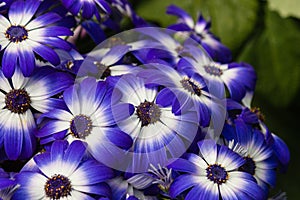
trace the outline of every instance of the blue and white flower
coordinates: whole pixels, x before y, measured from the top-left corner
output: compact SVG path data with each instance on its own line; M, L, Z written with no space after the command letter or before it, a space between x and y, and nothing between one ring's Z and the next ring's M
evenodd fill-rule
M58 36L67 36L72 35L72 31L66 27L54 25L52 25L62 19L58 14L50 12L43 15L37 16L35 19L34 16L39 7L41 1L33 0L17 0L10 6L8 14L8 19L2 15L0 15L0 31L5 34L0 34L0 40L1 50L4 51L2 61L3 72L6 77L10 77L13 75L15 68L18 63L24 76L30 76L35 68L35 53L37 54L47 61L54 65L58 65L60 61L58 54L50 47L55 47L67 50L71 47L62 39Z
M0 115L0 125L1 129L0 138L0 144L4 144L4 150L8 158L8 159L15 160L19 158L27 158L32 155L35 147L35 139L33 131L35 130L36 126L35 120L33 115L33 111L37 111L42 113L48 111L54 107L60 107L63 105L61 100L52 97L70 86L73 82L73 78L67 74L60 72L56 72L54 69L43 67L36 70L30 78L24 77L18 68L10 80L5 77L1 70L0 73L0 108L1 106Z
M42 115L38 120L41 125L36 135L41 138L41 144L46 144L54 141L58 139L64 139L70 142L76 140L82 140L88 144L88 151L99 161L108 165L113 158L117 159L118 152L113 151L122 151L123 148L130 148L132 144L132 139L115 126L118 121L123 119L122 116L113 115L111 109L113 108L122 111L127 110L128 113L128 105L115 105L118 100L119 99L111 100L111 96L112 88L105 82L96 82L96 79L92 78L86 78L80 83L78 83L65 90L63 94L63 99L68 109L54 109Z
M127 171L132 172L144 172L148 170L151 164L155 165L159 164L164 165L169 157L179 157L185 152L197 133L198 129L198 122L197 113L194 111L188 111L175 115L172 111L172 105L163 105L163 100L158 101L157 96L158 90L154 87L150 88L146 87L143 79L130 74L125 74L115 83L115 88L123 94L119 103L128 103L134 108L133 112L128 114L126 119L117 123L121 130L130 135L133 139L132 156L130 153L129 166ZM122 110L113 109L114 116L122 112ZM164 101L168 101L167 97Z
M91 195L110 198L111 196L111 192L109 186L104 181L114 177L113 171L109 168L99 163L92 159L88 159L84 158L86 151L86 145L80 141L75 141L69 145L66 141L55 141L51 147L51 150L37 155L33 159L31 170L23 170L16 176L16 180L20 187L14 194L12 199L16 200L27 199L72 199L76 200L81 199L94 199Z
M198 143L200 151L200 155L192 154L187 154L184 158L177 159L168 166L173 169L184 173L176 178L170 188L170 194L173 199L187 190L191 190L186 194L185 199L197 199L201 200L210 199L233 199L251 199L256 200L261 199L265 199L263 191L257 184L251 174L239 171L238 170L245 162L245 160L226 146L219 146L212 140L204 140Z

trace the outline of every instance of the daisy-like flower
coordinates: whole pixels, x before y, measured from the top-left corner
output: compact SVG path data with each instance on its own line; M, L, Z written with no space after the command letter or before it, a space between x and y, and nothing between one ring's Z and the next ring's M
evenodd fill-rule
M204 51L197 47L191 45L187 45L186 49L191 52L192 57L185 57L179 61L178 68L183 70L188 69L192 69L199 74L207 81L208 87L210 91L220 91L218 92L223 98L224 94L224 85L226 86L230 94L232 99L239 101L245 96L247 91L254 91L256 82L256 75L255 71L251 65L244 63L235 63L223 64L213 61L206 55Z
M191 189L187 194L185 198L186 200L195 199L203 200L208 199L251 199L256 200L265 198L263 191L256 183L252 175L238 170L245 162L245 160L226 146L219 146L212 140L205 140L198 143L200 155L192 154L187 154L184 159L180 158L171 163L169 167L173 169L184 173L176 178L170 188L170 194L172 198L174 198L189 189Z
M212 118L217 119L215 124L215 128L217 128L217 123L224 121L225 117L225 108L214 95L215 91L208 91L206 83L203 78L192 70L178 71L173 68L166 65L159 64L147 65L145 70L141 70L137 75L144 77L146 84L157 84L166 87L160 91L157 97L159 104L166 106L172 105L172 112L176 114L183 112L187 110L193 109L197 112L200 123L201 126L206 127L208 126ZM220 88L216 91L219 92Z
M156 165L160 164L164 165L169 157L178 157L184 153L193 140L198 130L198 119L195 111L187 111L177 115L173 114L171 105L166 106L157 101L157 88L147 88L143 79L130 74L126 74L119 79L115 85L115 88L123 94L119 103L127 103L134 107L134 111L124 120L117 123L121 130L130 135L133 139L134 143L132 149L132 157L129 158L129 166L127 171L132 172L144 172L148 170L151 164ZM122 111L113 109L113 114L116 115ZM114 99L114 94L112 98Z
M70 46L62 39L58 36L67 36L72 35L72 31L66 27L53 25L55 23L62 19L58 14L49 12L46 14L38 16L34 19L34 15L39 7L41 1L33 0L18 0L10 6L8 14L8 19L0 14L0 40L1 50L4 51L2 61L3 74L7 77L11 77L15 69L17 63L18 63L24 76L30 76L35 68L35 53L37 54L54 65L58 65L60 61L59 57L51 47L55 47L65 49L70 49Z
M118 129L115 125L118 120L122 120L124 119L112 114L111 107L125 113L130 111L127 105L115 105L118 100L119 99L111 100L111 96L112 88L105 82L96 82L96 79L89 77L65 90L63 94L63 99L68 109L54 109L40 116L38 122L41 126L36 135L36 136L41 138L41 144L45 144L58 139L64 139L70 142L76 140L82 140L88 144L88 151L99 161L105 164L110 165L108 162L119 155L114 150L114 145L118 152L118 149L116 146L127 149L132 146L132 138Z
M70 86L73 82L73 78L67 74L61 72L57 72L51 68L43 67L36 70L31 77L27 78L23 76L19 69L17 69L11 79L7 79L0 70L0 108L1 106L0 115L0 125L2 130L0 134L0 137L4 145L4 149L8 159L15 160L19 158L27 158L31 156L35 147L35 139L33 133L36 127L36 125L32 111L46 112L53 108L62 106L62 101L58 99L52 98L54 96Z
M198 19L196 24L193 19L190 15L180 8L174 5L170 5L167 9L167 13L179 17L178 23L172 25L167 28L169 28L181 32L186 33L192 38L201 44L202 46L208 53L213 59L219 61L223 63L230 62L231 58L231 53L229 49L220 42L218 38L213 35L210 30L211 23L206 21L201 14L198 15Z
M56 141L51 145L51 150L37 155L33 159L31 170L23 170L16 176L16 180L20 187L15 193L12 199L16 200L23 199L72 199L76 200L81 199L93 199L91 195L95 195L99 197L105 197L110 198L111 194L110 187L103 182L115 176L114 175L113 171L109 168L99 163L92 159L88 159L84 158L86 150L86 145L80 141L75 141L69 145L66 141Z
M270 186L274 188L276 181L276 171L277 163L275 158L271 147L267 145L264 139L264 135L258 130L254 130L253 132L250 132L250 134L246 133L243 135L239 135L235 141L238 144L243 148L243 151L236 151L244 158L245 162L239 169L239 171L246 172L254 176L256 180L258 185L262 187L267 194ZM234 143L231 143L230 146L234 146Z
M100 21L101 19L100 13L99 11L109 14L111 11L110 4L105 0L62 0L63 5L74 15L77 15L81 10L81 14L83 18L89 19L93 17L95 15L98 20Z

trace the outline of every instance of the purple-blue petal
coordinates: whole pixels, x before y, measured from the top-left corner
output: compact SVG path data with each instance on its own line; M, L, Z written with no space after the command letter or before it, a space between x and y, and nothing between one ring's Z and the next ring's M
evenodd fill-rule
M19 65L22 72L25 77L29 77L32 73L35 67L35 61L34 54L32 50L26 50L24 49L19 52Z
M193 174L197 174L199 170L199 166L197 166L191 162L187 160L180 158L177 159L170 164L169 163L168 167L173 169L174 170L182 172L192 173Z
M17 61L18 55L19 55L17 51L13 52L12 50L13 49L8 46L4 51L3 57L2 60L2 66L3 74L8 78L12 77L12 76L14 73Z
M54 65L58 65L60 63L60 59L56 52L52 49L49 47L42 44L39 45L35 47L34 47L33 51L34 51L38 54L43 58L48 61L52 64Z
M158 94L156 98L156 104L158 104L164 107L166 107L171 106L174 98L176 98L175 94L174 93L173 91L168 88L165 88L161 90Z
M197 184L196 182L192 182L192 180L194 176L190 175L182 175L175 179L170 188L170 195L172 199L174 198L175 200L176 196L177 196L186 190L196 185Z
M4 147L6 154L10 160L17 160L20 155L22 150L23 136L23 132L22 127L15 127L11 126L13 127L9 127L9 129L1 129L7 133L5 134L4 135ZM9 119L12 120L20 120L18 119ZM16 125L15 122L14 125Z
M85 172L84 175L89 182L89 184L96 184L105 181L114 177L114 173L113 170L107 167L100 163L93 160L89 160L84 162L83 162L74 173L75 175L76 173L76 171L79 170Z
M132 138L126 133L117 129L118 128L109 128L111 129L107 129L105 132L106 137L114 144L119 147L123 149L128 149L132 146L133 142Z

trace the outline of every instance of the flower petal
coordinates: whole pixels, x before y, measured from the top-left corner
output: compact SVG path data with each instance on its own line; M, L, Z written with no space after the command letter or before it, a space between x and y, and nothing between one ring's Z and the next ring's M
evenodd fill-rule
M15 70L16 65L18 56L19 56L18 49L17 45L15 43L11 43L11 44L7 46L7 47L4 51L3 57L2 60L2 67L3 73L5 76L6 77L11 78Z
M16 160L19 156L20 155L22 150L23 136L23 131L21 121L19 114L14 113L10 113L8 117L7 123L3 129L6 133L4 136L4 147L6 154L10 160ZM6 112L11 112L7 110Z

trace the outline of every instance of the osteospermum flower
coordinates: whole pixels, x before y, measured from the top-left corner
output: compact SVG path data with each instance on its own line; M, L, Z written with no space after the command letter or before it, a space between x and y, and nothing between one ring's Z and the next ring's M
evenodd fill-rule
M72 31L66 27L53 25L53 23L57 22L62 19L58 14L49 12L43 15L38 16L34 18L35 13L39 7L41 1L31 0L24 1L22 0L18 0L10 6L8 14L8 19L0 14L0 40L1 50L4 50L2 61L3 74L7 77L12 77L16 64L18 63L24 76L30 76L34 70L35 64L35 53L37 54L47 61L54 65L58 65L60 61L59 57L51 47L55 47L65 49L70 49L70 46L62 39L58 36L67 36L72 35Z
M126 119L117 123L121 130L130 135L133 139L132 155L131 155L129 163L128 171L133 172L144 172L148 170L151 164L156 165L160 164L164 165L169 157L173 158L179 156L184 153L194 138L198 130L198 119L195 111L186 111L176 116L172 111L172 105L165 106L156 99L157 93L157 88L147 88L143 79L130 74L126 74L119 79L115 85L115 88L119 90L122 94L120 101L120 103L128 103L134 108L133 112L127 114L120 110L113 109L113 114L125 114L129 116ZM114 99L114 94L112 98Z
M187 199L197 199L201 200L210 199L251 199L256 200L261 199L265 199L262 189L257 185L254 178L249 174L244 172L238 171L238 168L242 166L245 162L245 160L226 146L219 146L212 140L205 140L198 143L200 151L200 155L192 154L187 154L185 159L180 158L169 165L171 169L186 173L176 178L170 188L170 194L172 198L174 198L189 189L191 189L184 198Z
M83 18L89 19L94 15L96 16L99 21L101 18L99 14L99 12L100 10L105 13L109 14L111 11L111 9L109 3L105 0L62 0L63 5L74 15L76 15L81 11L82 11L81 14Z
M98 160L105 164L109 164L108 162L114 158L117 154L113 149L113 145L123 148L129 148L132 143L131 137L121 131L115 126L117 121L123 119L111 113L111 107L121 111L128 109L127 105L115 105L115 102L111 100L111 96L112 88L105 82L96 82L96 79L92 78L85 78L82 82L74 85L64 91L63 95L63 99L68 109L54 109L44 114L38 119L38 123L41 123L41 127L36 135L41 138L41 143L44 144L51 142L58 139L65 139L70 142L74 140L82 140L88 144L88 151Z
M21 156L21 158L27 158L32 155L35 144L35 139L32 131L36 128L35 120L32 111L46 112L53 108L62 106L62 103L59 99L51 98L55 95L59 93L68 87L73 83L73 78L67 74L61 72L57 72L50 68L44 67L36 70L30 78L24 77L21 72L17 69L11 79L5 78L1 70L0 73L0 108L1 106L0 115L0 125L2 130L0 134L0 137L4 145L4 149L8 159L14 160Z
M86 150L86 145L80 141L75 141L69 145L68 145L66 141L55 141L51 147L51 150L37 155L33 159L31 168L22 170L16 177L16 180L20 187L15 193L12 199L16 200L23 199L72 199L76 200L81 199L94 199L90 196L92 195L100 196L110 198L111 192L109 186L103 182L113 177L114 175L111 169L91 159L85 159L84 157Z

